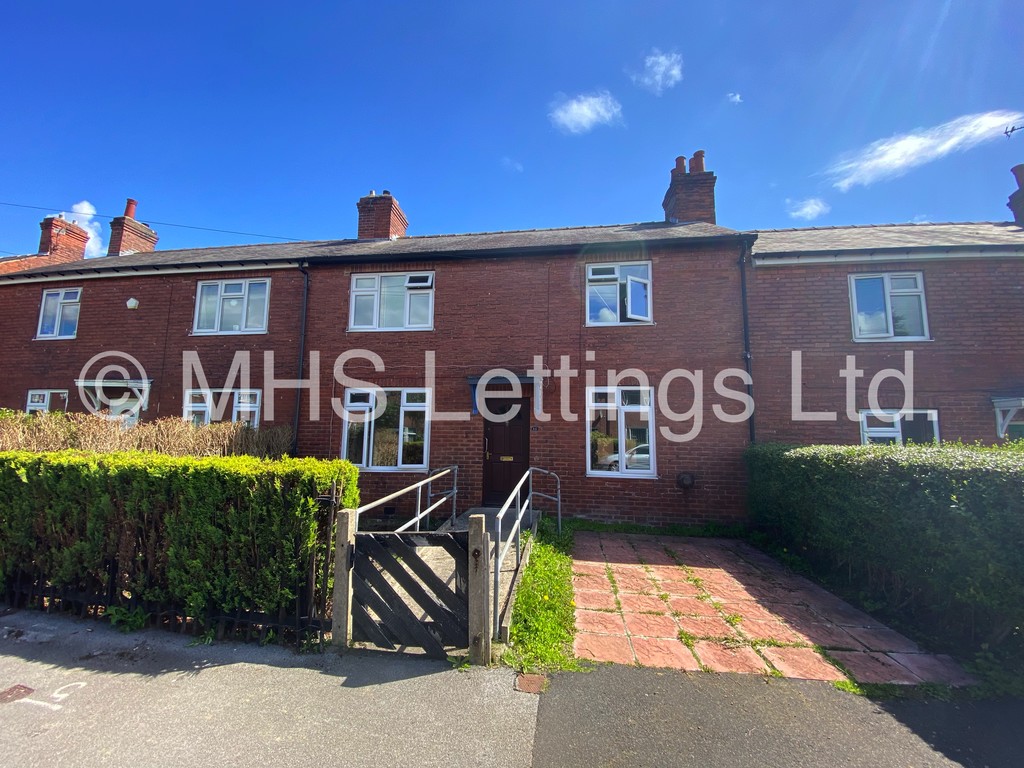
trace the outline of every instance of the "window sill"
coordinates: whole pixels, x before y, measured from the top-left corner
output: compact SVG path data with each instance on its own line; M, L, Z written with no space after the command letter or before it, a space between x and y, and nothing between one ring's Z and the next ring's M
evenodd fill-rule
M881 337L877 338L853 338L851 342L858 343L904 343L933 342L935 339L928 337Z
M33 337L33 340L48 341L73 340L77 338L77 334L73 335L67 336L38 336Z
M408 328L404 327L398 328L348 328L346 332L353 333L384 333L407 332L425 332L434 330L433 326L420 328L421 327Z
M636 321L632 322L600 323L587 322L584 327L591 328L608 328L651 327L656 325L656 321Z
M244 331L200 331L194 330L189 334L192 336L240 336L261 335L265 335L269 332L265 328L264 330Z
M359 465L354 465L359 469L361 473L375 473L388 474L407 473L426 474L430 471L425 467L367 467Z
M627 479L654 480L660 479L657 474L641 474L614 472L596 472L588 471L585 477L592 478L614 479L616 480Z

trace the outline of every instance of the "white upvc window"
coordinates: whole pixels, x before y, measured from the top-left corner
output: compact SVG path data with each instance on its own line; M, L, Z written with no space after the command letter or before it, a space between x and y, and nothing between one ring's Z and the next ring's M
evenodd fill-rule
M929 340L929 334L922 273L855 274L849 276L851 307L854 339L858 341L917 340Z
M270 278L238 279L215 281L198 282L193 334L245 334L262 333L267 331Z
M360 331L431 330L433 326L434 272L412 273L357 274L352 276L351 287L349 329Z
M654 444L654 392L652 387L599 387L587 388L587 474L593 476L656 477L656 468Z
M42 300L36 338L41 339L71 339L76 338L82 292L81 288L44 290Z
M876 411L866 410L860 411L861 444L905 444L909 442L920 444L934 443L939 441L938 414L937 410L914 410L903 413L896 409Z
M67 409L68 390L29 390L28 395L26 409L26 413L46 412L53 410L59 410L63 411Z
M345 397L347 416L344 429L341 456L364 469L377 471L426 470L429 462L429 428L430 390L421 388L409 389L347 389Z
M230 422L243 422L256 429L260 422L261 389L225 389L207 390L195 389L185 391L183 418L197 426L224 421L230 410Z
M596 263L587 265L587 326L619 325L652 322L651 262Z

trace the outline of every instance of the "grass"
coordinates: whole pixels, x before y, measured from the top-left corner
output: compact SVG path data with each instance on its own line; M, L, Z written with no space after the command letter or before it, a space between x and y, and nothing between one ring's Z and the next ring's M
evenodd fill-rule
M563 533L558 535L551 520L543 519L538 527L538 534L533 542L531 555L518 590L515 610L509 632L510 646L503 656L503 662L522 671L541 672L564 670L578 670L584 668L573 654L573 637L575 633L575 606L572 582L572 532L563 528Z

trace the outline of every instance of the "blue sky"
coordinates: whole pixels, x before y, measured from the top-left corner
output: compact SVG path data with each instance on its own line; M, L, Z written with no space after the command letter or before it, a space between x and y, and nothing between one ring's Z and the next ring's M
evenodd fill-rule
M288 4L259 2L69 3L7 3L3 10L0 80L5 108L0 124L0 202L47 207L45 211L0 205L0 251L35 252L40 218L85 201L101 214L120 215L127 196L139 199L138 219L312 240L355 236L357 199L372 189L393 191L409 218L411 235L661 220L661 204L675 156L705 148L708 168L717 174L718 223L738 229L914 221L1006 220L1011 166L1024 161L1024 132L1004 138L1006 124L1024 125L1024 4L1016 0L917 0L913 2L651 2ZM155 224L162 249L265 240ZM75 217L92 224L105 244L107 221L80 204Z

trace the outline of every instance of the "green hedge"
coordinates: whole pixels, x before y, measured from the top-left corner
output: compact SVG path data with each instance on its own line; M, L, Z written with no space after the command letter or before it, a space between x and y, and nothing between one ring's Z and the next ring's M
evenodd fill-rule
M306 459L263 460L250 457L188 458L141 452L101 454L75 452L41 453L18 451L0 453L0 587L10 587L12 579L44 580L49 586L86 594L111 590L116 604L156 603L175 607L195 618L246 611L278 614L290 604L309 569L310 558L323 556L328 538L324 513L316 499L338 482L342 506L358 506L357 472L349 462ZM109 583L112 562L116 562L116 584Z
M848 580L866 600L905 618L947 646L958 650L1019 646L1024 625L1024 452L1019 444L995 449L948 444L940 446L754 446L746 452L750 478L749 498L753 524L778 544L810 563L820 573Z

